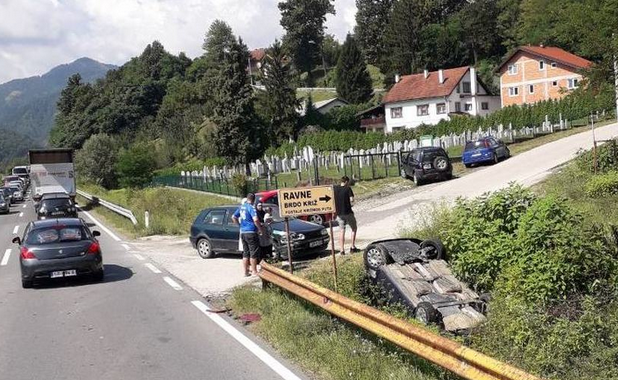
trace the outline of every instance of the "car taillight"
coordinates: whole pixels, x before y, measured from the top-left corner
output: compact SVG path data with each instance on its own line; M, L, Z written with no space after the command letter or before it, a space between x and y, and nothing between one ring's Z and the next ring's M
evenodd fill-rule
M93 242L90 246L87 251L88 254L98 254L100 251L100 246L98 242Z
M33 253L32 251L28 250L29 249L25 247L21 247L20 251L22 260L23 259L36 259L36 257Z

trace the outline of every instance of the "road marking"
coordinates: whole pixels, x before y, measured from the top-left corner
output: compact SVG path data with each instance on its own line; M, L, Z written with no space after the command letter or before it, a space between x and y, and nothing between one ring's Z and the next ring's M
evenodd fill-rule
M223 318L217 314L209 312L210 308L201 301L192 301L191 303L210 319L218 325L259 359L268 366L282 378L286 380L300 380L300 378L251 340L244 335Z
M134 255L138 260L143 261L146 259L141 255L139 254L134 254Z
M19 229L19 225L16 225L13 230L13 234L17 234Z
M22 208L26 208L27 206L25 203L22 207Z
M163 278L166 283L170 285L173 289L177 290L181 290L183 289L181 285L180 285L175 281L169 277L166 276Z
M11 249L7 249L5 252L3 257L0 263L0 266L6 266L9 260L11 252Z
M20 212L19 217L23 217L24 213L22 212Z
M121 241L121 239L110 230L92 216L90 213L79 208L84 214L88 216L88 218L92 220L96 225L109 235L116 241Z
M159 269L152 264L150 263L143 264L148 268L154 273L158 274L162 273Z
M129 245L125 244L121 244L128 252L131 248Z

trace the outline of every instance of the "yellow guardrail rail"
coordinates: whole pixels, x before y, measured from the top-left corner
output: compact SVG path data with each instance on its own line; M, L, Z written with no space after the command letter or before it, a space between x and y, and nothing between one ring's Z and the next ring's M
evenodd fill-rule
M387 314L367 305L352 300L330 290L270 265L262 262L260 276L263 281L276 285L306 300L336 316L389 341L409 351L466 379L475 380L540 380L540 378L507 364L494 359L446 338Z

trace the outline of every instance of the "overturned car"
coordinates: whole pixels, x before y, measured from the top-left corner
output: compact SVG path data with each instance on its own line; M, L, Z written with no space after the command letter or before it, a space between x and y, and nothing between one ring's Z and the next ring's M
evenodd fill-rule
M488 299L486 295L480 296L454 276L445 260L445 248L439 240L394 239L373 242L364 250L364 262L368 275L387 295L387 302L403 304L416 319L426 324L439 324L447 331L456 332L464 332L484 322Z

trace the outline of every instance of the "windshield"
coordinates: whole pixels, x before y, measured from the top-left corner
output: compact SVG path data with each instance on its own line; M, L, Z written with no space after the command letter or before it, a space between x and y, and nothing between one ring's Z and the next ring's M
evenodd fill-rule
M52 244L60 242L71 242L76 241L89 240L89 237L83 227L77 226L73 226L69 227L65 226L57 226L45 228L37 229L30 232L26 239L27 244L32 245L39 245Z

